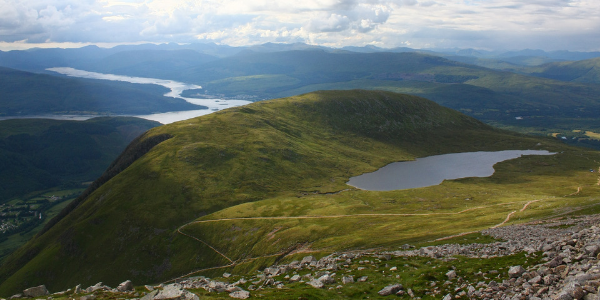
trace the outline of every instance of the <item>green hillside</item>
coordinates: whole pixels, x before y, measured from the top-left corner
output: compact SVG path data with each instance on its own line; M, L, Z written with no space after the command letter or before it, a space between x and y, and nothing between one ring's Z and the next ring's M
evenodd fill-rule
M50 114L146 114L182 110L202 109L202 107L188 103L185 100L162 96L169 91L164 87L153 85L144 85L83 79L78 79L32 73L0 67L0 94L2 98L0 105L0 116Z
M291 251L298 248L317 253L378 247L395 248L407 242L422 242L443 236L486 228L502 222L509 213L529 202L531 209L516 214L514 220L523 221L555 214L564 210L595 203L597 176L588 169L598 169L599 153L565 146L552 140L529 137L492 128L474 119L419 97L379 91L350 90L317 92L288 98L259 102L152 129L128 147L103 176L76 200L36 238L10 256L0 268L0 295L9 295L26 287L44 284L53 292L80 284L86 286L101 281L113 287L128 278L139 284L164 281L204 268L217 268L215 272L230 270L246 272L288 257ZM544 149L561 153L551 156L524 157L498 164L496 175L486 178L471 178L446 182L439 186L401 191L371 192L355 189L345 184L350 177L375 170L391 162L444 153L507 149Z
M151 128L161 125L157 122L134 118L114 117L93 118L86 121L70 121L39 119L16 119L0 121L0 190L0 205L16 196L21 196L31 192L43 190L65 184L72 184L78 186L83 182L91 181L99 177L110 164L125 148L134 138Z
M600 58L594 58L580 61L574 61L550 63L535 67L533 67L521 70L521 72L534 76L566 81L584 83L591 83L600 84Z

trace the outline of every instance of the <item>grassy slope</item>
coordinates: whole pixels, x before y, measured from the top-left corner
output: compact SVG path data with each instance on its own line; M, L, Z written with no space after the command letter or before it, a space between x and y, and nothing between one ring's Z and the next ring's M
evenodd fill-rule
M600 58L595 58L579 61L574 61L550 63L535 67L533 67L521 70L521 72L535 76L573 82L586 83L600 83Z
M522 205L530 197L554 197L570 193L579 185L597 179L587 171L598 153L570 149L552 142L495 130L475 120L421 98L384 92L354 91L322 92L258 103L156 128L148 132L141 140L168 133L174 137L159 144L121 173L102 186L54 227L13 254L0 269L0 295L6 295L25 287L44 283L53 291L80 283L87 285L102 281L112 286L128 278L140 283L155 282L178 276L196 269L227 265L228 261L200 242L177 233L177 228L199 217L239 216L318 215L371 212L455 212L466 207L497 204L503 209L492 207L480 210L465 220L459 215L430 217L332 220L234 221L225 224L207 223L185 227L183 231L213 243L229 256L236 259L272 254L299 244L309 244L314 249L330 250L398 245L406 242L485 227L505 217L506 210ZM522 159L502 164L502 175L486 179L466 179L436 187L397 192L375 193L354 190L332 195L322 194L344 190L349 177L374 170L394 161L442 153L483 150L527 149L540 148L566 152L558 156ZM273 261L273 257L237 267L247 271ZM529 217L538 217L565 203L558 200L547 209ZM272 241L262 234L280 227L282 231ZM588 199L577 199L571 205L579 205ZM467 194L476 201L464 202ZM379 239L372 238L375 231Z
M162 87L149 85L139 85L120 82L101 82L97 80L78 79L25 72L6 68L0 68L0 94L3 100L0 104L1 115L22 115L64 113L81 113L146 114L182 110L200 109L202 107L188 103L181 99L161 96L169 90Z

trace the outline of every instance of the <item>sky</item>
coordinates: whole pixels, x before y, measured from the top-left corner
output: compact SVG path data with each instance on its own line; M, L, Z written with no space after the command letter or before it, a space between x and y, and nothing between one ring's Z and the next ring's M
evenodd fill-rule
M333 47L373 45L386 48L401 47L422 48L470 48L490 50L540 49L545 50L600 51L600 0L450 0L446 1L434 0L197 0L193 1L179 0L0 0L0 50L24 49L34 47L78 47L91 44L107 47L123 44L158 43L186 43L211 42L236 46L243 46L267 43L303 43Z

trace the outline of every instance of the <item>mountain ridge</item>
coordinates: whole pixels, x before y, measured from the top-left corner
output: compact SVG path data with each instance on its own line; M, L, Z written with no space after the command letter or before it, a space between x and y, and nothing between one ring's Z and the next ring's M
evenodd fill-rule
M302 203L314 203L310 195L327 195L346 189L349 177L374 170L390 162L441 153L538 147L539 143L547 144L550 149L562 149L560 144L494 129L476 120L422 98L388 92L352 90L348 91L322 91L289 98L259 102L156 128L146 133L138 142L166 134L172 137L161 142L98 188L55 222L52 227L20 249L4 262L0 272L0 294L7 294L20 288L43 284L54 290L62 289L74 284L104 281L111 285L126 279L148 282L166 280L196 269L227 264L226 260L208 247L178 233L180 226L203 216L250 205L296 199ZM213 232L194 226L189 232L207 234ZM289 247L285 242L266 252ZM254 246L257 252L264 247L261 241Z

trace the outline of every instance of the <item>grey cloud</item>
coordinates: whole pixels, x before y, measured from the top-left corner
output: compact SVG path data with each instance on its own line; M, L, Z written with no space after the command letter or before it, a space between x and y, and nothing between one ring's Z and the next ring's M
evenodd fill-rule
M375 29L377 26L386 22L390 16L391 10L388 6L380 5L359 4L351 10L347 11L342 10L329 13L323 13L315 15L308 23L306 27L310 32L339 32L352 29L365 33Z
M348 17L333 13L328 15L324 14L319 14L322 16L318 16L310 20L307 26L307 29L312 32L338 32L346 30L350 27L350 21Z

